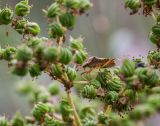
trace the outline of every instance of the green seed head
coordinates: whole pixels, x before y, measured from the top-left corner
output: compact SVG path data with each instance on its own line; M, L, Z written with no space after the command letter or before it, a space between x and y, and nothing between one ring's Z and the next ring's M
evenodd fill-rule
M15 9L17 17L18 16L22 16L22 17L27 15L31 12L30 11L31 6L28 5L28 0L24 0L20 1L20 2L16 4Z
M16 59L20 61L28 61L32 59L32 51L29 47L25 46L20 46L22 47L19 47L16 53Z
M60 55L59 53L60 57L59 55L59 60L61 63L66 65L70 63L72 59L72 53L69 49L65 48L61 48L60 51Z
M57 60L58 56L58 51L56 47L48 47L50 48L46 48L44 51L44 56L45 60L50 61L48 62L53 62Z
M25 32L26 34L30 34L34 36L38 35L39 34L41 30L39 25L37 23L33 22L28 22L25 27Z
M0 11L0 26L2 24L3 25L7 25L11 23L13 18L13 10L7 7L1 10Z

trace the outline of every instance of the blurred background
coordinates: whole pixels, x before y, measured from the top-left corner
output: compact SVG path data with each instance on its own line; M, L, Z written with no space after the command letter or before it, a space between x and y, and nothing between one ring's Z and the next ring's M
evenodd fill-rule
M132 16L129 15L129 11L130 10L126 11L123 4L123 0L91 0L94 6L87 14L77 18L77 23L74 30L69 33L74 37L78 37L80 36L84 37L85 42L85 46L90 55L95 55L101 57L114 57L121 60L126 57L139 57L140 55L145 56L149 50L151 50L154 48L150 42L148 38L150 30L152 26L152 19L149 17L145 17L141 15L137 14ZM10 74L9 70L5 62L0 62L0 114L3 115L4 113L8 116L13 115L11 114L18 110L25 114L29 113L29 108L27 102L24 98L17 95L15 90L15 86L18 81L25 78L18 78ZM54 2L54 0L30 0L30 3L34 5L29 16L30 20L34 22L38 22L41 27L41 36L47 37L47 25L46 20L42 12L42 8L47 8L50 4ZM2 47L8 45L12 45L17 46L20 42L20 36L15 32L8 26L4 27L5 26L0 26L0 44ZM9 6L13 8L16 3L21 0L0 0L0 7ZM44 75L38 79L41 84L47 84L51 82L50 78ZM9 35L7 38L6 33L7 31ZM27 77L28 80L32 78ZM158 125L152 125L153 126L160 126ZM154 123L156 120L154 117Z

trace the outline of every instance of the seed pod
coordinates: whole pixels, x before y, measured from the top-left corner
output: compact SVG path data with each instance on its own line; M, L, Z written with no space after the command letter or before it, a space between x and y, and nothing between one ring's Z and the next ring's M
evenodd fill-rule
M77 0L66 0L65 2L64 0L64 5L68 8L72 9L76 9L79 5L79 1Z
M136 92L135 91L131 89L127 89L127 91L126 89L124 93L125 95L125 96L129 98L131 100L135 100L136 96Z
M51 95L55 95L59 94L60 90L60 88L59 84L55 83L53 83L49 85L48 90Z
M46 45L44 43L40 43L35 47L34 52L34 56L37 58L42 58L44 54L44 51L48 50L46 49Z
M155 35L160 35L160 24L157 24L153 26L152 29L152 33Z
M83 125L84 126L97 126L97 121L96 123L95 119L84 118L82 121Z
M144 0L144 2L146 5L150 5L151 6L157 3L157 0Z
M33 22L27 22L26 26L25 27L25 32L26 34L30 34L34 36L38 35L39 34L41 30L39 25L37 23Z
M0 117L0 126L9 126L8 121L5 117Z
M69 13L66 13L62 14L59 18L60 22L62 25L63 26L69 28L73 28L73 27L75 23L75 16L73 14Z
M45 11L46 14L48 18L55 18L55 17L60 15L61 13L61 9L59 4L55 3L54 3L50 5L47 11Z
M101 112L99 113L98 114L98 121L100 124L109 125L109 119L106 115L105 113Z
M108 91L108 92L105 97L105 100L107 103L112 105L117 102L118 98L118 93L115 91Z
M29 70L25 67L22 68L14 67L12 71L13 74L18 76L22 77L26 75L27 75L28 71Z
M45 116L44 125L45 126L63 126L64 125L63 122L62 122L51 117L47 116L46 118Z
M0 11L0 25L3 24L1 25L6 25L10 24L13 18L13 10L11 10L11 9L7 7L1 10Z
M55 77L60 77L63 73L63 69L61 65L62 64L55 64L57 65L53 65L52 68L52 75L57 76Z
M70 67L67 67L66 72L69 80L72 81L76 79L77 75L77 74L76 70Z
M121 72L124 76L129 77L133 75L135 71L135 63L132 61L128 59L125 59L121 67Z
M158 82L159 81L159 77L155 70L147 68L139 68L136 70L136 74L138 75L140 82L150 87L151 87L155 86Z
M78 64L83 64L86 59L88 54L87 53L86 51L76 51L76 53L74 57L74 61Z
M65 31L64 27L60 24L58 23L54 23L49 25L49 29L48 33L51 38L53 38L62 37Z
M42 42L42 38L35 37L31 37L28 41L27 43L29 47L35 48Z
M30 72L31 77L36 77L40 75L41 73L41 69L39 64L34 64L32 65L31 65L29 69L29 74Z
M56 47L48 47L50 48L46 48L44 51L44 56L45 60L50 61L48 62L53 62L57 60L58 55L58 51Z
M60 51L60 56L59 60L61 63L66 65L69 64L72 59L72 53L69 49L65 48L61 48Z
M45 91L41 91L38 95L38 98L37 96L38 101L40 101L44 103L48 102L50 97L50 95L48 91L44 90Z
M63 4L65 0L56 0L56 3L61 4Z
M147 104L143 104L136 106L132 112L130 113L130 117L135 120L139 120L143 118L151 116L154 112L155 114L155 110L151 105Z
M96 113L94 109L91 107L88 106L81 109L83 110L80 111L80 115L81 119L83 119L87 117L87 118L91 119L95 118Z
M160 108L160 101L159 103L160 99L160 95L158 94L152 94L154 95L150 95L147 99L147 103L151 105L151 106L157 110L159 110Z
M48 105L40 102L39 103L35 105L34 109L32 110L32 114L35 118L38 122L39 121L44 118L45 114L49 112L49 108Z
M97 92L97 91L94 87L93 85L85 85L83 88L82 92L81 92L83 97L86 98L92 99L96 98Z
M12 47L7 47L6 49L2 50L2 58L8 61L10 61L13 57L13 56L16 52L16 48Z
M133 10L136 10L140 8L141 4L139 0L126 0L125 3L125 7L127 7Z
M14 29L20 34L23 34L25 30L25 27L27 23L27 20L23 18L22 19L18 19L16 23L17 24L12 24Z
M122 87L122 83L120 79L118 78L114 78L112 79L107 81L106 84L106 88L110 91L116 91L116 92L120 91Z
M14 126L26 126L26 123L22 116L18 113L16 113L16 114L11 121L11 125Z
M32 59L32 51L29 47L25 46L22 46L18 48L16 54L16 59L20 61L28 61Z
M26 82L28 83L22 84L23 83L18 84L17 88L16 89L16 90L19 94L26 95L32 92L33 92L35 85L35 83L30 82Z
M69 104L69 103L66 99L62 99L60 103L60 111L63 116L69 116L73 111L73 110Z
M91 4L90 0L80 0L79 3L78 8L79 8L81 13L84 13L92 7L92 2Z
M153 44L157 44L159 40L159 36L152 33L150 35L150 40Z
M31 12L30 11L31 6L29 6L28 1L29 0L24 0L20 1L20 2L16 4L15 9L17 17L18 16L22 16L22 17L27 15Z
M82 41L83 43L83 39L81 38L79 38L75 39L71 37L70 40L70 45L71 49L79 50L83 50L84 47Z
M89 84L92 85L97 89L101 87L101 83L96 79L92 79Z

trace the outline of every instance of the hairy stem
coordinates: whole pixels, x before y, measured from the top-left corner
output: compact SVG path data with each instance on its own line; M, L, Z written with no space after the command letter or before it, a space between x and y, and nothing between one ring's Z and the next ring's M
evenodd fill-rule
M71 106L73 110L74 119L75 119L76 126L82 126L81 121L76 110L74 103L71 96L71 91L69 90L66 91L67 95L67 96L69 103Z

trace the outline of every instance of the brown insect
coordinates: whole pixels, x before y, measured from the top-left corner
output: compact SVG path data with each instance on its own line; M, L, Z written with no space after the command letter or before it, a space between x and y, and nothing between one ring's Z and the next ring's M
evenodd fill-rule
M115 59L111 58L113 59L107 58L101 58L94 56L90 57L82 66L85 70L87 68L91 68L89 69L91 70L83 72L82 74L86 73L90 73L92 70L92 69L103 68L107 68L115 66Z

